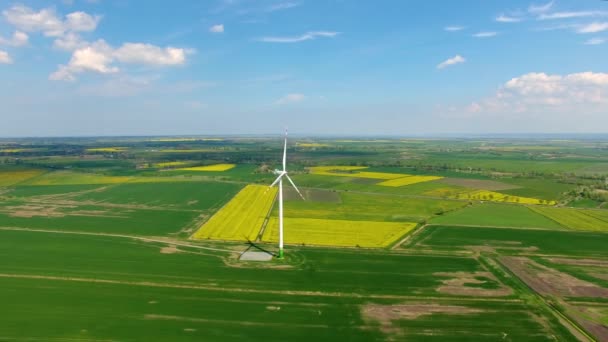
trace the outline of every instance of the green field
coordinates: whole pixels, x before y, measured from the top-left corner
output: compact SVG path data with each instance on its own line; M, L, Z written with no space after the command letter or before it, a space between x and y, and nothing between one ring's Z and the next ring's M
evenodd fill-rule
M602 211L595 215L593 210L578 210L559 208L538 207L531 209L555 221L564 226L574 230L603 231L608 231L608 215L602 215Z
M341 199L340 203L329 203L295 200L285 202L285 217L345 220L356 220L386 222L421 222L435 215L457 209L465 206L467 202L422 198L412 198L387 195L344 192L340 194Z
M240 190L241 186L233 183L205 182L168 182L164 183L130 183L117 185L105 188L99 191L89 192L72 198L76 200L91 201L105 203L128 204L173 208L192 209L198 210L217 209L233 197ZM162 198L155 195L162 192Z
M518 340L539 340L551 334L567 339L569 334L550 318L541 324L531 313L543 315L524 302L498 299L494 302L484 302L471 298L458 299L435 291L442 278L429 276L435 272L475 272L483 269L474 259L425 256L407 256L312 249L292 250L288 263L293 267L281 270L244 264L236 267L228 253L180 246L180 253L162 254L159 244L119 238L12 231L0 231L0 248L2 252L0 283L5 290L1 292L3 322L0 333L4 338L53 339L140 339L143 333L147 340L197 340L204 339L241 340L246 337L275 340L382 340L394 335L382 328L381 323L364 317L362 308L371 304L388 305L393 302L415 305L420 303L412 294L425 296L424 303L440 306L464 308L472 312L464 314L424 315L417 319L402 319L394 322L395 326L406 328L408 336L414 337L433 327L435 339L464 340L473 336L490 340L500 338L505 332ZM34 330L23 328L31 321L39 322ZM435 327L436 320L444 323Z
M413 246L417 248L433 248L451 250L470 250L470 246L486 246L507 253L520 253L531 252L543 254L577 256L586 257L590 256L602 258L608 257L608 251L605 247L608 242L608 234L600 233L520 229L504 229L471 227L429 226L406 246Z
M435 224L458 225L501 227L533 228L564 229L561 225L554 221L530 209L526 206L507 204L501 204L485 203L483 204L477 204L437 217L429 222Z
M404 340L445 341L541 341L604 340L600 327L606 326L608 247L608 209L608 184L602 171L608 163L608 143L589 139L571 140L488 138L471 139L289 138L287 167L306 200L285 183L285 259L276 259L278 248L276 188L269 189L282 155L282 141L273 137L187 137L59 138L0 141L0 225L0 341L232 341L255 340L280 341L383 341ZM239 260L244 252L260 252L274 258L267 262Z

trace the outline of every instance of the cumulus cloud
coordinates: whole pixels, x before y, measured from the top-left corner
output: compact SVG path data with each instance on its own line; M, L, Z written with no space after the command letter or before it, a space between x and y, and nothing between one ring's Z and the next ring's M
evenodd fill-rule
M83 12L74 12L69 14L62 18L51 8L47 8L36 11L24 5L15 5L10 8L2 12L7 22L8 22L20 30L27 32L40 32L49 37L58 37L62 36L67 32L89 32L95 30L101 18L100 16L93 16Z
M584 33L582 34L589 33L596 33L608 30L608 22L596 22L581 26L577 31L579 33Z
M224 31L224 25L222 24L216 24L218 25L214 25L209 28L209 32L216 33L223 33Z
M466 61L466 59L459 55L453 56L455 57L450 58L443 62L438 65L437 64L437 69L443 69L449 66L450 66L467 62Z
M15 31L11 38L8 39L1 36L0 37L0 45L6 45L13 46L17 47L27 45L29 41L29 37L26 33L19 31Z
M58 70L49 76L50 80L74 81L76 78L76 74L84 72L92 72L102 74L118 73L120 69L112 64L116 62L128 64L134 64L158 66L168 66L184 64L186 61L186 56L189 51L179 48L168 47L164 48L149 44L137 43L126 43L116 49L112 47L103 40L99 40L95 42L78 48L73 52L72 57L68 64L59 66Z
M447 26L443 28L445 29L443 30L450 32L455 32L459 31L464 30L464 27L462 26Z
M276 102L277 105L282 105L286 104L295 103L303 101L306 97L304 94L298 93L292 93L286 95L278 100Z
M521 22L523 19L521 17L509 16L502 14L495 18L495 21L503 23L512 23Z
M327 38L333 38L340 34L339 32L327 31L312 31L306 33L299 36L285 37L263 37L258 39L258 41L269 43L294 43L312 40L322 37Z
M12 64L13 62L13 61L9 54L5 51L0 50L0 64Z
M499 33L495 32L485 31L487 32L480 32L473 34L473 37L478 38L489 38L494 37Z
M70 32L61 37L57 38L53 43L53 47L60 50L69 51L73 51L77 49L82 48L88 45L88 42L84 41L78 34Z
M608 73L583 72L565 75L551 75L544 73L530 73L512 79L499 88L495 95L487 99L473 103L468 108L469 112L476 113L492 113L525 112L537 109L542 109L549 112L553 110L579 110L604 108L608 107Z
M152 65L162 66L165 65L180 65L185 63L188 51L184 49L169 47L163 48L149 44L135 43L124 43L121 47L114 51L113 55L119 62L128 63Z

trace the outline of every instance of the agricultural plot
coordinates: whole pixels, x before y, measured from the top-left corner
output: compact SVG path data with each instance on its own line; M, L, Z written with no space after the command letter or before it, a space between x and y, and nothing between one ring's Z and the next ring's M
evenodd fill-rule
M168 211L92 205L80 205L76 202L57 204L53 203L11 202L4 202L0 208L0 227L15 227L31 229L90 232L148 236L158 236L176 233L190 225L201 213L193 211Z
M133 177L125 176L108 176L90 173L80 173L68 171L55 171L40 176L24 182L21 184L28 185L68 185L91 184L116 184L128 182L133 179Z
M72 199L80 201L91 201L97 203L126 204L139 206L162 207L169 209L203 210L218 209L231 198L240 190L241 186L233 183L205 182L159 182L155 183L126 183L102 188L95 191L86 192L80 195L72 196Z
M520 188L520 186L506 183L499 181L482 179L462 178L457 178L449 177L441 180L440 182L449 185L468 188L481 190L496 191L515 189Z
M438 180L442 178L437 176L410 176L406 177L398 178L378 183L377 185L393 187L398 187L405 186L413 184L426 182Z
M197 171L206 172L220 172L227 171L234 168L237 165L233 164L213 164L215 165L201 166L184 168L176 169L179 171L192 171L199 172Z
M25 169L22 170L18 169L12 170L0 171L0 187L11 186L23 182L27 180L43 174L45 171L41 170Z
M289 227L285 232L284 241L288 244L294 244L349 247L360 247L373 248L386 247L392 244L416 227L417 223L354 221L299 218L285 218L285 225ZM263 235L262 240L266 242L275 242L279 240L278 223L278 217L271 217L267 224Z
M378 172L373 172L359 171L367 168L368 167L352 166L322 166L320 167L313 167L309 168L310 172L315 175L336 176L358 178L363 178L383 180L389 180L403 177L409 175L401 174Z
M468 227L438 226L429 226L419 233L403 248L422 248L426 249L458 251L467 250L494 250L507 254L528 253L533 252L538 254L604 258L608 258L608 250L606 246L608 242L608 234L592 232L558 231L544 230Z
M467 192L458 194L452 197L458 199L462 199L483 201L500 202L504 202L524 204L530 204L535 205L540 204L553 205L557 203L554 201L544 200L540 199L506 195L498 192L491 191L479 190L480 191Z
M524 206L509 204L487 203L477 204L436 217L430 221L433 224L478 226L497 227L538 228L555 229L565 229L560 224Z
M374 194L340 193L341 202L327 203L307 201L286 201L284 212L285 217L356 221L389 222L421 222L436 215L464 207L466 203L462 201L456 201L420 198L411 198L387 195ZM273 216L277 216L275 211Z
M152 164L156 168L177 168L187 166L193 164L193 161L174 161L170 162L163 162Z
M553 220L570 229L576 230L599 231L608 231L608 216L603 214L601 211L585 210L581 210L560 208L537 207L531 209Z
M192 237L194 239L212 239L225 240L248 241L255 241L271 208L278 190L267 186L253 185L248 185L243 189L229 202L206 222Z
M0 291L2 324L0 335L9 339L55 340L70 336L84 340L100 340L195 341L206 340L241 341L245 339L304 341L312 339L323 341L347 340L351 341L388 340L406 336L411 339L432 337L438 340L501 340L506 334L514 340L543 340L553 336L561 340L572 340L571 336L552 318L536 308L513 298L495 298L485 303L472 295L463 297L437 292L446 277L433 275L448 271L457 274L476 274L484 271L483 266L471 258L404 255L343 250L313 249L292 249L283 268L253 267L247 263L235 265L236 256L229 250L208 250L176 245L169 254L164 248L172 243L157 243L113 237L58 234L0 230L0 250L4 251L0 264L0 286L6 291ZM38 322L35 329L22 329L33 321Z
M115 153L124 152L128 150L128 148L124 147L104 147L100 148L88 148L85 152L92 153L100 152L105 153Z

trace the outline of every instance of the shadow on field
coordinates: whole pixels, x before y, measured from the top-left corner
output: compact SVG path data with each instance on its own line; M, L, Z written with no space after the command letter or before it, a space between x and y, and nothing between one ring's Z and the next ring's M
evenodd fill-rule
M248 241L247 243L249 247L243 253L251 251L253 248L254 252L255 250L267 253L273 256L273 257L277 257L277 254L266 249L255 243L251 241Z

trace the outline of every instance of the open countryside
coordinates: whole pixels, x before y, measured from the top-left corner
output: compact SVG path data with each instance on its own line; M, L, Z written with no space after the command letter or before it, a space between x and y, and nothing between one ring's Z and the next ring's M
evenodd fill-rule
M518 152L519 141L428 140L425 145L399 141L373 142L318 139L314 143L324 147L311 150L294 138L287 145L287 168L301 195L285 180L284 185L285 258L278 259L279 224L278 189L270 186L280 165L281 139L224 137L221 141L201 139L153 142L164 150L191 150L179 154L148 151L149 139L133 140L119 151L85 138L70 144L73 155L33 152L5 153L2 157L1 178L0 232L3 253L0 285L11 292L2 292L4 322L0 332L10 338L48 339L69 335L82 340L104 339L129 340L145 334L147 340L200 339L240 340L246 337L297 340L304 336L324 340L382 340L436 338L440 340L602 340L606 338L608 243L608 214L604 163L608 163L608 153L597 152L599 157L586 158L586 151L607 145L601 141L576 141L572 147L546 141L532 152L559 164L559 150L579 154L579 165L566 164L551 171L536 170L532 164L517 172L496 166L485 170L482 156L476 157L476 170L437 162L446 146L463 146L458 153L463 160L491 143L504 148L504 158L526 160L528 152ZM38 150L56 151L58 142L27 141ZM246 261L242 257L250 252L269 254L270 261ZM15 328L32 319L45 323L27 333ZM363 157L358 153L372 143L376 152ZM396 163L392 156L417 155ZM22 144L9 144L10 149L20 149ZM53 310L63 302L60 314ZM407 183L410 178L425 180Z
M104 0L0 0L0 342L571 342L608 342L608 0L196 0L166 1Z

